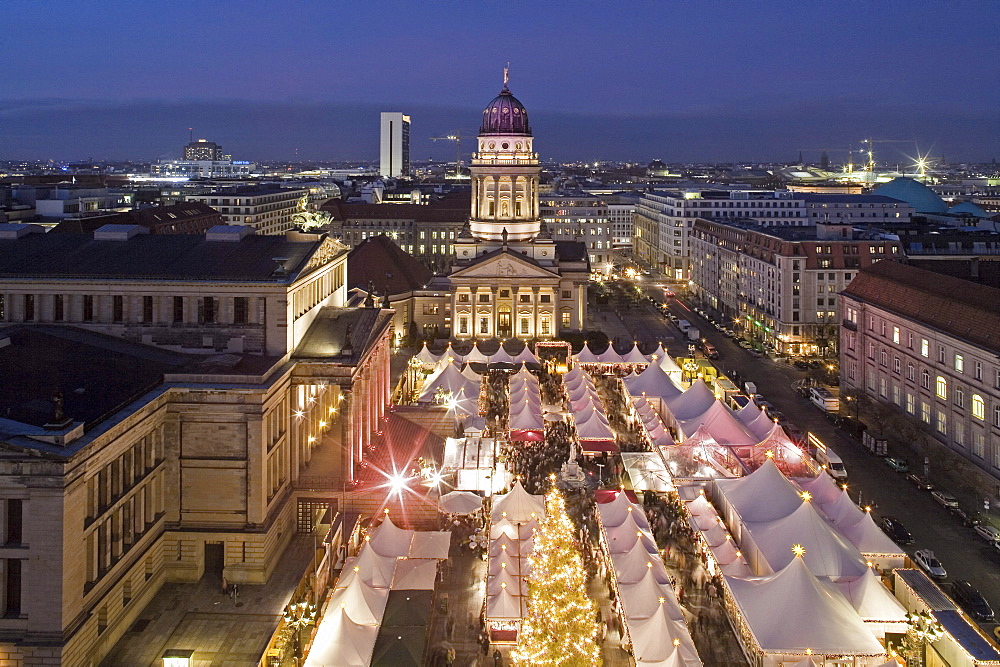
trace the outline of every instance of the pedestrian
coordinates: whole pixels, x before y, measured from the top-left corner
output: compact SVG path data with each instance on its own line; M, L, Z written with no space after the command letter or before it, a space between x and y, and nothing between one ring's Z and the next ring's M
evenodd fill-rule
M500 649L496 649L493 654L494 663L494 667L501 667L503 663L502 653L498 650Z
M228 583L226 578L224 574L222 577L221 584L221 591L223 595L224 595L228 594L229 590L228 589Z

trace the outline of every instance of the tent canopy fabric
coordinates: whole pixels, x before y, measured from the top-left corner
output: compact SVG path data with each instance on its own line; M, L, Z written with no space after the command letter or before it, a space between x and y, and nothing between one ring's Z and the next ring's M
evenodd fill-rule
M670 580L662 561L658 556L652 556L642 544L636 543L628 552L612 554L612 561L614 565L616 579L619 585L637 583L650 571L657 582L661 584L668 584Z
M598 359L589 348L588 344L585 342L579 354L573 356L578 363L597 363Z
M692 418L678 421L683 435L692 434L703 426L718 443L730 445L753 445L760 441L760 438L753 435L738 420L731 409L719 400L715 399L705 412Z
M623 358L615 350L612 344L609 344L606 350L596 356L598 362L606 364L618 364L623 363Z
M629 394L634 397L645 395L666 398L678 397L682 395L682 390L658 364L649 364L641 373L635 376L626 377L624 381Z
M513 358L515 363L527 363L538 364L540 363L536 355L525 345L524 349L517 355Z
M472 363L489 364L489 357L479 349L477 341L473 346L469 353L465 357L465 363Z
M408 558L430 559L443 560L448 559L451 540L451 532L443 531L415 531L412 538L410 549L408 553Z
M638 347L638 343L634 343L633 347L629 352L622 356L623 362L631 364L648 364L649 360L646 356L642 354Z
M416 558L410 558L397 561L392 584L392 590L419 590L434 591L437 575L437 561L432 559Z
M372 652L378 632L377 625L356 623L350 619L345 609L341 607L331 607L320 623L305 665L309 667L368 667L371 663Z
M867 621L898 622L905 622L907 611L886 587L882 585L872 568L867 568L865 574L855 580L837 583L836 587L840 592L851 604L861 618Z
M443 495L438 500L438 505L445 513L456 514L469 514L481 509L483 501L482 497L474 493L467 491L453 491Z
M511 592L506 589L502 589L501 593L493 596L487 596L486 615L487 619L519 619L523 617L523 598L515 592Z
M676 362L665 351L662 356L657 358L660 360L658 361L659 368L672 377L676 377L679 378L682 374L682 370Z
M648 618L654 615L660 606L659 598L663 598L667 617L673 620L684 621L683 613L670 586L659 583L651 570L647 569L645 575L636 583L623 585L619 588L620 598L625 609L625 615L628 620Z
M368 545L363 545L356 557L346 561L340 578L337 583L337 588L345 587L351 584L354 579L359 579L366 585L373 588L390 588L397 561L395 556L380 556Z
M744 477L733 479L718 479L713 482L724 496L727 502L734 507L744 521L771 521L787 516L797 509L803 500L796 488L781 472L772 460L769 459L754 472Z
M519 430L531 430L544 431L544 422L540 410L529 406L511 414L508 423L508 429L512 431Z
M658 452L623 452L621 456L632 485L634 489L643 491L666 492L673 489L670 475L661 457Z
M413 537L414 531L409 529L404 529L395 525L387 514L379 525L370 536L369 545L378 555L386 557L408 557Z
M440 357L430 352L425 341L419 352L413 357L416 359L425 367L433 367L439 361Z
M880 655L885 652L880 643L844 597L821 582L813 574L803 558L795 557L784 568L769 576L742 579L727 577L729 587L759 646L766 652L783 652L810 648L816 653ZM781 610L782 622L775 622L775 610Z
M534 519L540 519L544 517L544 496L529 494L521 484L520 480L516 480L510 492L502 495L494 496L491 514L491 519L495 522L505 519L515 524L526 523Z
M478 395L479 389L479 382L471 380L464 376L456 363L449 363L429 377L422 388L418 398L419 403L433 401L439 389L455 394L463 387L467 387L470 394Z
M579 439L584 440L614 440L614 434L609 425L596 413L591 413L590 417L586 422L576 422L576 429Z
M897 556L901 558L905 556L905 552L890 539L875 523L870 512L864 512L864 516L858 521L851 525L838 528L842 535L864 555L888 555Z
M839 498L843 489L834 481L830 475L821 470L815 478L807 479L802 479L796 478L795 482L802 490L807 491L811 494L813 502L823 505L833 502Z
M698 378L682 394L665 398L668 408L675 420L681 421L694 418L705 413L716 400L715 395L702 378Z
M339 606L343 608L350 619L355 623L367 625L378 625L382 620L389 591L387 588L372 588L366 585L358 578L354 578L350 584L343 588L334 589L329 608L334 609Z
M834 501L820 506L820 508L833 525L842 530L843 528L854 524L861 520L866 513L860 508L855 503L850 497L846 489L842 489L837 499Z

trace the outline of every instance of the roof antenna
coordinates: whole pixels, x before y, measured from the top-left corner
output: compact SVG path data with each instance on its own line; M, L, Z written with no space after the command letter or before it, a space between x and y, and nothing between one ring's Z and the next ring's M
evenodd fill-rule
M189 127L189 143L193 143L193 127Z

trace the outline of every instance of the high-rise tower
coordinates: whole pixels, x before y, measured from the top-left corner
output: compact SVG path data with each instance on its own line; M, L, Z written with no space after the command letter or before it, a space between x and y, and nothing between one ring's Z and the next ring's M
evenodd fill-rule
M509 90L507 72L505 68L503 90L484 109L478 141L478 151L473 156L471 165L472 195L470 230L474 237L481 240L501 241L505 229L509 242L526 241L536 238L541 230L538 214L538 187L540 168L537 154L533 152L533 139L526 109Z
M380 139L380 173L383 177L390 178L408 177L410 173L410 116L397 112L381 112Z

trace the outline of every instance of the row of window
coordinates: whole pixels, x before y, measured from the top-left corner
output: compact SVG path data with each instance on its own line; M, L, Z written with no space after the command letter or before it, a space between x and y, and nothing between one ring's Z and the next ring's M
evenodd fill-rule
M936 397L944 401L953 398L955 406L964 409L966 405L965 395L966 389L960 386L949 392L949 380L942 376L936 376L933 390ZM980 394L974 392L971 397L971 413L974 418L980 421L986 421L987 407L986 399ZM931 390L931 375L926 369L921 371L920 386L925 389ZM994 425L1000 428L1000 401L994 405L992 418ZM883 375L879 380L879 390L881 396L886 397L887 378ZM915 370L913 364L908 364L906 377L907 381L915 381ZM875 386L874 373L868 373L868 388L874 392ZM852 379L856 379L856 362L850 361L849 375ZM900 370L900 360L896 357L893 369L894 373L899 374ZM881 366L885 366L885 354L883 350Z
M126 300L125 295L99 296L93 295L25 294L20 296L21 313L19 321L30 322L38 321L69 322L153 323L166 321L162 314L158 318L155 308L156 304L169 304L171 323L190 323L187 313L187 304L194 298L197 302L197 323L202 324L222 323L220 317L221 297L156 297L149 295L141 296L136 313L131 311L131 299ZM249 324L249 297L232 297L232 316L229 324ZM8 306L7 295L0 294L0 322L8 319Z
M519 325L517 335L531 336L531 318L523 317L518 319ZM544 336L552 335L550 317L542 316L539 320L539 335ZM491 335L490 317L480 317L478 335ZM470 317L460 316L459 321L459 334L469 335ZM565 311L562 315L562 328L569 328L571 321L571 313ZM500 335L510 335L508 319L508 324L499 323L497 329Z
M491 292L478 292L476 302L479 303L490 303L491 297ZM471 299L472 295L468 293L458 293L457 303L466 304L471 303ZM518 303L531 303L531 294L523 293L518 293ZM545 304L550 304L552 295L548 294L539 294L539 302ZM571 299L571 290L562 290L562 299ZM510 290L500 290L500 298L510 298Z

